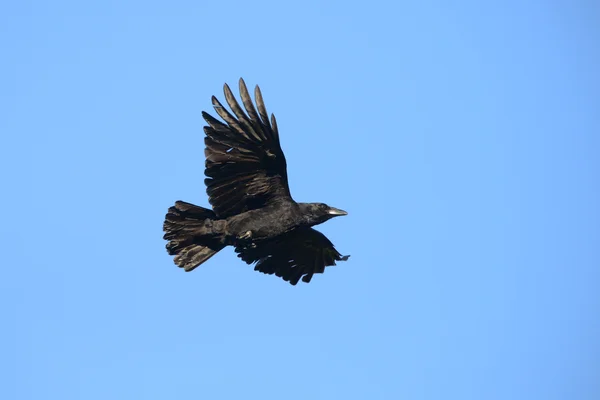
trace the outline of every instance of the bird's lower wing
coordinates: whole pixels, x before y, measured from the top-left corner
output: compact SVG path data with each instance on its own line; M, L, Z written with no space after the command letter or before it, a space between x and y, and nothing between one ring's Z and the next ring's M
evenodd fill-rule
M324 273L325 267L335 265L337 261L345 261L350 256L343 256L336 250L331 242L321 233L311 228L299 228L289 233L273 239L258 242L244 246L238 246L235 250L240 258L249 264L256 263L254 270L267 274L274 274L293 285L297 284L300 279L304 282L309 283L315 273Z

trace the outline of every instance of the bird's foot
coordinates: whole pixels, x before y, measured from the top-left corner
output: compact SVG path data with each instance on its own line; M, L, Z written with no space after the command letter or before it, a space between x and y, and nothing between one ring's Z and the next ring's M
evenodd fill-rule
M251 239L252 237L252 231L248 230L248 231L239 236L238 237L239 240L244 240Z

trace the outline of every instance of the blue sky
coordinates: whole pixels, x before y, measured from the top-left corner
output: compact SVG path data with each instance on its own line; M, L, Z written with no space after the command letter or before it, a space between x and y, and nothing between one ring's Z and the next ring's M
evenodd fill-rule
M592 1L376 2L172 2L5 2L0 5L0 84L1 264L0 397L6 399L511 399L600 399L600 77L600 7ZM297 287L253 271L228 248L189 275L176 268L164 248L162 221L167 208L177 199L208 205L203 184L203 110L211 110L210 95L221 96L224 81L236 86L239 77L261 86L268 110L277 116L294 198L299 201L324 201L351 213L319 227L350 260Z

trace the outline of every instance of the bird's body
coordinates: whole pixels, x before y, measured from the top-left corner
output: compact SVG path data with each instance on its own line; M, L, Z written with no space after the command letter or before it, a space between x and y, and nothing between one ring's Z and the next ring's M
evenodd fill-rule
M252 240L264 240L278 236L300 226L303 217L297 204L291 201L283 201L279 203L255 210L251 210L228 218L227 223L231 236L239 238L250 233Z
M347 213L321 203L296 203L291 197L287 180L286 160L280 146L277 125L273 115L269 121L260 90L256 87L255 94L258 113L254 107L244 83L240 78L240 92L247 115L236 101L229 87L225 84L225 96L235 116L231 115L213 95L213 106L226 123L222 123L205 112L203 116L210 126L205 127L206 185L213 211L178 200L168 211L163 228L169 254L175 255L174 262L187 271L191 271L228 245L233 246L241 259L249 264L256 263L255 270L269 274L275 274L295 285L301 277L304 282L310 281L314 273L322 273L326 266L335 265L336 261L346 260L349 256L341 256L326 237L310 227L337 216Z

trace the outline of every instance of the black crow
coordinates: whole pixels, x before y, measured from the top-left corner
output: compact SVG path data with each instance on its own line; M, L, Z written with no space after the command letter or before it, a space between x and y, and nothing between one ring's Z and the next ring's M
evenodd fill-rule
M322 203L295 203L290 194L286 168L286 160L280 145L278 130L274 115L269 119L259 87L255 88L256 110L242 78L239 82L240 95L246 112L239 105L228 85L224 84L224 94L233 115L213 96L212 105L225 124L205 112L201 114L209 125L204 127L205 136L205 182L212 210L181 201L169 208L163 227L165 240L169 241L166 247L169 254L174 256L174 263L190 272L229 244L234 247L239 257L248 264L256 263L254 269L267 274L274 274L294 285L301 279L309 283L314 273L323 273L325 267L335 265L337 261L344 261L350 256L342 256L325 236L310 227L324 222L333 217L347 215L345 211L334 208Z

